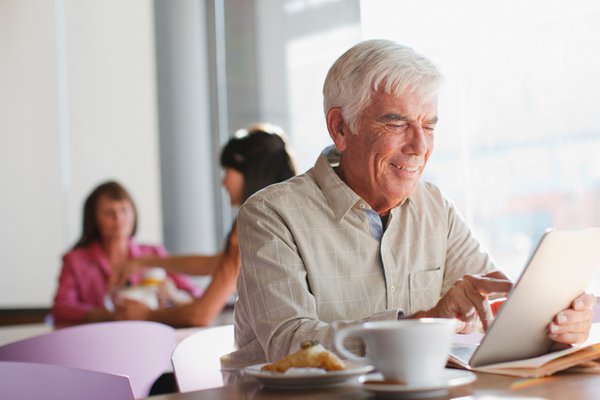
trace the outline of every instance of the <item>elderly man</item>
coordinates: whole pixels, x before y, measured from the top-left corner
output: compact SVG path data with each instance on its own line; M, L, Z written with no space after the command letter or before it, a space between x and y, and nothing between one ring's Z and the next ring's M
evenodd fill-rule
M224 366L236 367L276 360L299 349L300 343L308 339L316 340L332 350L334 333L339 327L366 321L426 317L455 318L462 322L461 331L467 331L481 320L484 330L493 318L488 301L489 295L508 292L512 284L482 249L455 208L433 184L419 181L432 150L437 119L437 94L441 75L431 62L411 49L386 40L372 40L357 44L338 59L328 73L323 89L327 128L335 145L324 150L311 170L284 183L271 186L248 199L239 211L238 222L243 267L238 282L239 299L235 307L235 327L238 350L224 360ZM549 328L551 339L561 343L574 343L586 340L591 322L593 296L583 295L574 300L571 308L560 313Z

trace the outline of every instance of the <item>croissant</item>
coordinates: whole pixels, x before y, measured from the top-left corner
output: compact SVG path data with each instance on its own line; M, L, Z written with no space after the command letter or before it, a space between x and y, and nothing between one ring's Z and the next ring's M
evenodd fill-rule
M260 369L267 371L284 372L291 368L320 368L329 371L344 370L346 367L343 361L333 353L327 350L316 341L306 341L301 344L301 349L294 353L288 355L276 362L264 366Z

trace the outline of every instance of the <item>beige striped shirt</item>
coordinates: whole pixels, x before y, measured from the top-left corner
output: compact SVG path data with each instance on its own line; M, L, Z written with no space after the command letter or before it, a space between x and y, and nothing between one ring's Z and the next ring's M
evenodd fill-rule
M340 155L330 146L321 155L313 168L304 174L262 190L246 201L239 211L238 224L242 263L234 315L236 343L239 350L223 358L223 367L236 368L257 363L276 360L299 349L300 342L309 339L317 340L327 348L333 350L333 334L339 327L364 321L394 319L401 315L431 308L456 280L466 273L481 274L497 270L490 257L484 252L454 207L432 183L421 183L415 193L402 204L392 209L385 231L378 215L338 177L333 168Z

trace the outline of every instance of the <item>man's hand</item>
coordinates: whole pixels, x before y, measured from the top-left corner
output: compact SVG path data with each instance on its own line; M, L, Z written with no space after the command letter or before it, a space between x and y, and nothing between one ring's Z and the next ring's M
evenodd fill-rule
M588 294L582 294L572 301L570 307L558 313L548 327L550 340L551 339L559 344L570 345L583 343L588 338L594 312L593 308L596 302L595 296Z
M480 320L485 332L492 321L494 317L488 300L490 295L495 294L505 295L513 286L512 282L502 273L497 271L482 276L466 275L461 279L455 282L451 289L445 294L433 308L428 311L416 313L414 317L419 318L423 317L454 318L464 323L456 330L461 333L467 333L478 327Z

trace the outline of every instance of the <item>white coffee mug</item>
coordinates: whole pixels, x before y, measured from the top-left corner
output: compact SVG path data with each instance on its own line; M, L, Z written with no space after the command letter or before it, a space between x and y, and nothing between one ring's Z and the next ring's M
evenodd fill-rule
M356 326L341 329L335 333L335 346L338 352L345 358L361 362L369 362L382 374L385 380L410 385L426 385L436 383L445 368L455 330L455 321L451 319L424 318L422 319L410 319L394 321L381 321L369 322ZM363 340L366 347L366 357L357 356L346 349L343 341L348 337L357 337Z

